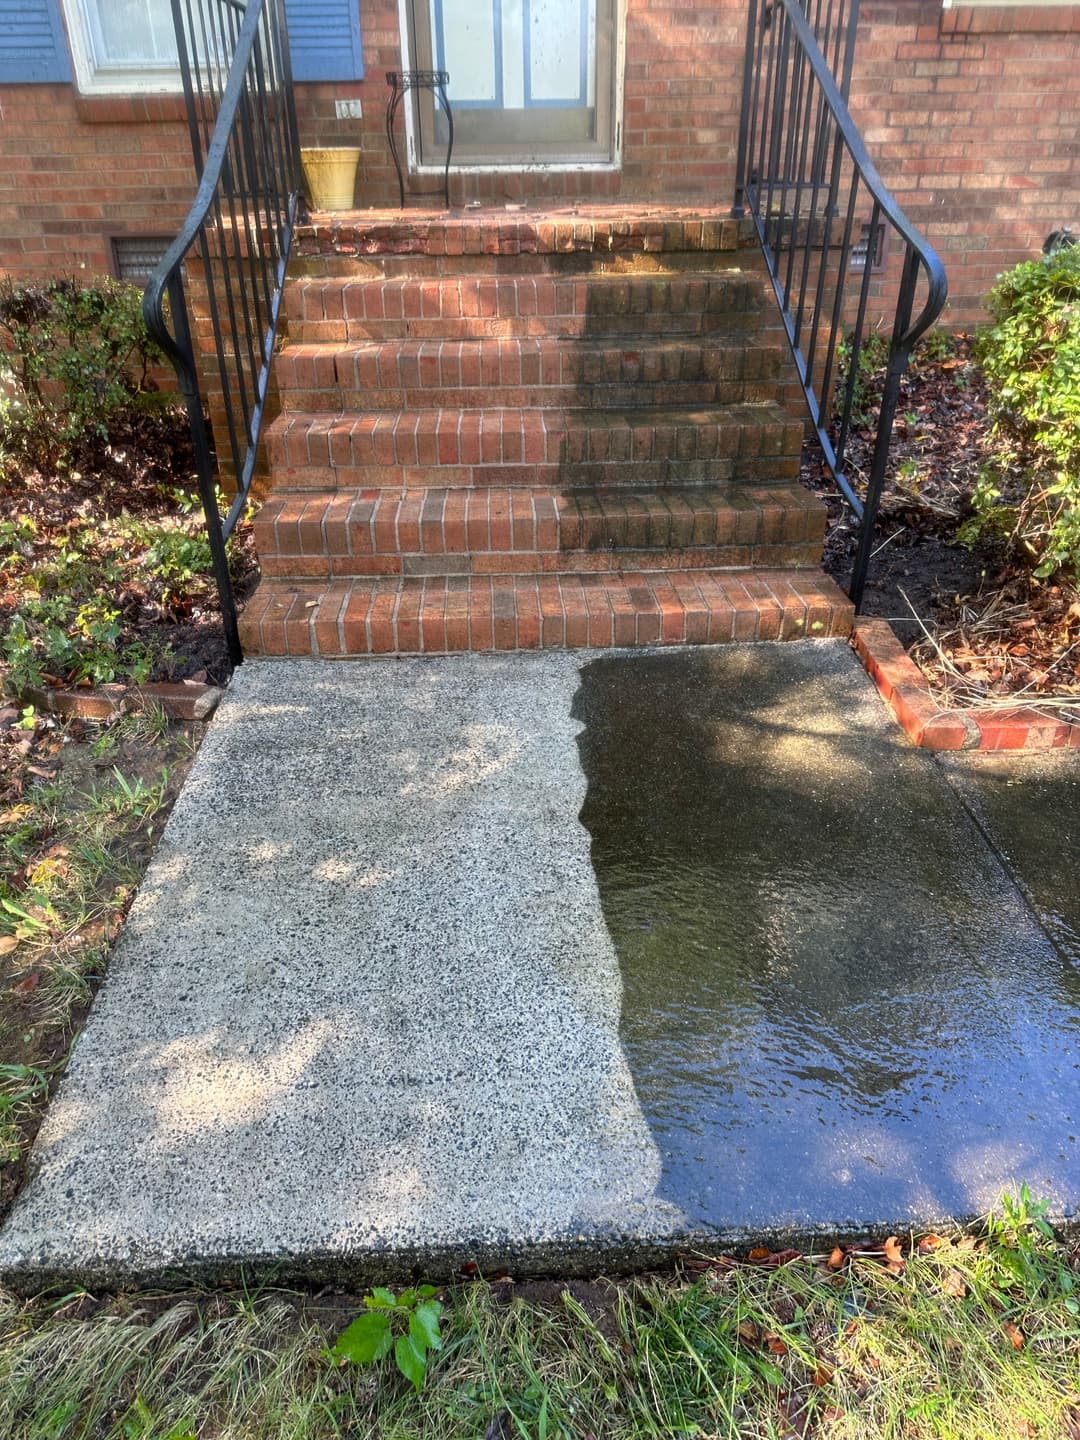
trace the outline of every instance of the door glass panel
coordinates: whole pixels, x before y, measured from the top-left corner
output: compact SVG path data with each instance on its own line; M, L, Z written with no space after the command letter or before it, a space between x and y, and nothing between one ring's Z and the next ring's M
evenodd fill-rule
M527 105L586 106L588 93L588 10L585 0L532 0L528 5L528 48L524 60Z
M592 158L610 153L614 0L415 0L414 24L416 52L420 66L449 72L448 94L455 119L455 162ZM418 91L415 97L422 164L443 162L449 129L436 96Z

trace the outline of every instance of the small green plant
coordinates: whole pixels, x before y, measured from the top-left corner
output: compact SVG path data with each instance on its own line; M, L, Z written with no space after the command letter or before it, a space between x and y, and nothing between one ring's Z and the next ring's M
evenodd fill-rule
M418 1392L424 1382L429 1351L442 1349L440 1325L441 1306L436 1287L425 1285L396 1294L388 1289L377 1286L365 1300L366 1311L350 1324L337 1340L331 1353L341 1361L359 1364L370 1364L384 1359L392 1350L397 1368Z
M202 534L189 534L178 528L158 527L145 532L148 547L141 561L143 567L162 582L163 597L167 599L187 590L192 580L206 575L211 571L212 559L209 542Z
M932 329L918 341L912 358L915 362L932 363L941 363L951 359L955 356L957 348L956 338L946 330Z
M991 1214L987 1220L987 1234L995 1248L995 1258L1011 1283L1021 1288L1029 1295L1041 1295L1060 1302L1070 1315L1080 1315L1080 1299L1076 1294L1076 1279L1071 1269L1063 1259L1052 1227L1046 1219L1050 1201L1033 1199L1028 1184L1022 1184L1017 1196L1006 1194L1001 1197L1001 1216Z
M47 677L74 681L87 680L95 684L111 682L123 669L137 682L148 677L154 658L144 645L117 647L121 629L119 611L103 596L93 596L82 601L76 596L53 595L27 598L11 621L0 645L0 656L8 668L8 689L16 695L43 684Z
M851 424L858 429L869 423L876 402L875 381L888 359L889 347L888 339L881 331L869 330L857 344L855 334L843 337L837 344L836 357L835 401L838 416L845 402L850 383L851 389ZM852 380L852 366L855 374Z
M982 469L974 494L975 516L962 537L970 544L986 529L1000 534L1034 563L1036 576L1045 577L1060 571L1080 582L1080 247L1069 247L1023 263L999 277L986 302L992 322L976 339L975 353L988 382L990 411L1000 452Z

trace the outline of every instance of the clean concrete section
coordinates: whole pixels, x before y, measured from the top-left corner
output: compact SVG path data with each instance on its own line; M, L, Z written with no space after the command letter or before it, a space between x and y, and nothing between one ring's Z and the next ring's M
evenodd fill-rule
M21 1289L52 1280L102 1283L267 1271L307 1278L449 1274L461 1264L572 1272L650 1263L679 1247L849 1233L975 1214L1023 1178L1065 1212L1080 1188L1076 1152L1078 979L934 760L910 748L842 642L643 654L560 654L355 663L261 662L239 670L179 801L35 1152L35 1171L0 1238L0 1272Z

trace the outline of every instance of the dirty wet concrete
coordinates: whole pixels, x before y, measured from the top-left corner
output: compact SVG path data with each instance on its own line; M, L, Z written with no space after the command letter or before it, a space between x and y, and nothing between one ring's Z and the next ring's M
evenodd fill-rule
M0 1236L0 1274L13 1288L232 1280L239 1274L339 1283L450 1275L470 1259L487 1271L575 1274L649 1266L680 1250L896 1230L977 1215L1022 1180L1068 1216L1080 1192L1076 1147L1080 996L1075 913L1053 897L1072 888L1067 860L1016 885L1002 857L1080 850L1061 776L1021 823L1007 777L969 767L953 772L910 745L841 641L610 655L571 653L337 664L312 660L248 663L238 671L180 796L33 1155L32 1174Z
M977 823L1012 872L1064 960L1080 973L1080 754L1076 750L1020 754L967 752L939 757L939 763L953 786L962 794Z
M660 1192L694 1223L717 1230L920 1221L977 1214L1021 1178L1065 1212L1077 1196L1080 971L1050 940L936 764L890 725L845 648L825 645L601 658L584 667L577 714L585 723L579 742L589 787L584 810L604 913L619 959L624 988L620 1032L637 1093L663 1161ZM1032 835L1016 842L1029 849L1041 818L1031 813Z

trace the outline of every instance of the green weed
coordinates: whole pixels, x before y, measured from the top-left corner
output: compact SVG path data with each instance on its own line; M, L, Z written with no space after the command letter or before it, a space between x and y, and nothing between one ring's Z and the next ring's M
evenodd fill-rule
M341 1361L364 1365L380 1361L392 1352L397 1369L419 1391L425 1379L429 1352L442 1349L440 1323L441 1305L436 1287L424 1285L397 1293L379 1286L364 1300L366 1310L352 1322L336 1341L332 1353Z

